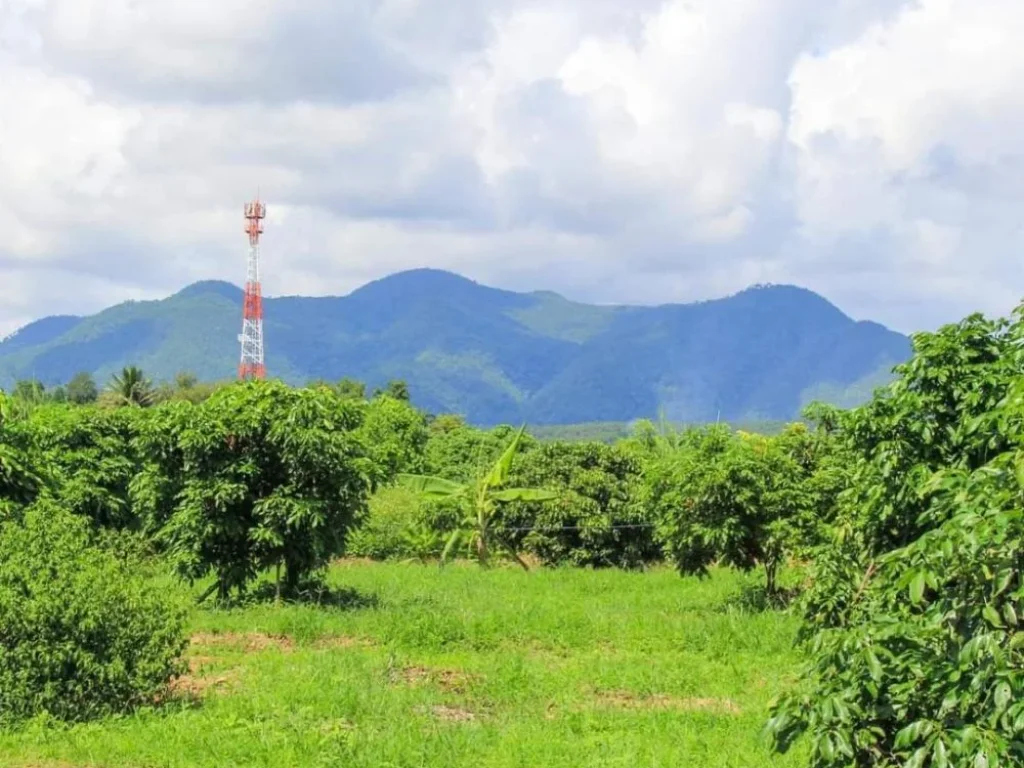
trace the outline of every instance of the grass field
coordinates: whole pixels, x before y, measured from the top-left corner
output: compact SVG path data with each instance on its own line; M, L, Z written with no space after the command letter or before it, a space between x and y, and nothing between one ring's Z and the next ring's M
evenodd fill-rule
M179 696L162 707L128 717L59 730L37 723L17 733L0 734L0 766L200 767L399 766L698 768L802 765L801 754L773 757L759 738L768 702L790 679L800 659L793 648L796 619L781 613L744 614L726 607L745 577L717 571L710 580L682 579L668 570L639 573L551 570L526 573L508 568L484 572L469 564L447 568L350 562L332 567L331 585L354 591L351 606L339 608L268 604L225 611L196 609L192 618L191 674L179 683Z

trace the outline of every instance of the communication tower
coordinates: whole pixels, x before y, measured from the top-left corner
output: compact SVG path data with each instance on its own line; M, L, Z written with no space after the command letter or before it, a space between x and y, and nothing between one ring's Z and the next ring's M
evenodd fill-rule
M244 205L244 215L246 222L245 230L249 238L249 249L247 263L247 277L244 292L242 333L238 336L241 346L241 356L239 368L239 379L264 379L266 375L264 359L263 328L263 307L260 278L260 259L259 244L267 208L258 198L254 201Z

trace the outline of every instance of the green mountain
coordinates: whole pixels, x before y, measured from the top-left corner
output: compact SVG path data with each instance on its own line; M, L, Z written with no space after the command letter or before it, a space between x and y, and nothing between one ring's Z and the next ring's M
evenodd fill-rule
M344 297L282 297L265 299L265 337L268 373L291 382L352 377L377 387L393 377L407 380L416 403L433 412L456 412L479 424L526 421L539 425L626 420L663 414L676 421L791 419L812 398L848 405L864 400L910 352L910 340L877 324L854 321L814 292L790 286L757 286L727 298L691 304L650 307L612 307L577 304L549 291L525 294L489 288L448 272L423 269L399 273L369 284ZM190 370L205 380L234 377L237 364L242 292L226 282L199 282L162 301L126 302L89 317L50 317L30 324L0 342L0 387L33 376L49 385L68 381L77 371L89 371L102 381L126 364L137 364L155 379L170 379L179 370Z

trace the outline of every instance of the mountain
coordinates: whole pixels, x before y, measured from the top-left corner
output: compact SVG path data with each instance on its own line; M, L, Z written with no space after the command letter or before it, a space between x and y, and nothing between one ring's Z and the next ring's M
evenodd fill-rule
M697 303L646 307L609 307L574 303L552 292L519 293L491 288L444 271L421 269L399 273L368 284L344 297L281 297L264 299L268 372L291 382L352 377L376 386L396 377L406 380L418 405L434 412L457 412L480 424L527 421L542 424L629 420L663 413L678 421L787 419L795 416L806 402L819 398L847 406L866 399L911 352L908 338L872 322L856 322L814 292L791 286L758 286L727 298ZM242 293L235 285L205 280L161 301L127 302L88 317L53 317L34 322L0 342L0 387L31 376L49 385L68 381L77 371L91 371L101 382L126 364L140 365L153 379L170 379L178 370L190 370L203 379L232 378L237 365Z

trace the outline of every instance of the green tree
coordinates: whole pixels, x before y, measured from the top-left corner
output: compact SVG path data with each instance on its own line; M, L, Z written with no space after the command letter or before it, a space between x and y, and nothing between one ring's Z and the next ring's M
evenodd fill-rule
M841 418L838 432L854 459L852 487L842 495L834 535L817 555L812 572L814 586L806 601L804 635L811 660L799 686L780 700L767 727L777 749L785 752L802 733L810 737L812 765L821 768L848 766L1010 766L1024 763L1024 647L1019 620L1024 612L1024 471L1024 306L1010 320L988 321L977 314L934 333L914 336L915 357L897 369L898 379L869 403Z
M718 560L747 571L760 565L764 569L767 595L776 596L778 571L795 544L797 523L806 516L812 501L799 465L774 438L742 434L736 435L723 425L693 432L687 439L688 445L651 469L649 498L657 521L657 536L669 560L684 574L705 574L709 565Z
M10 427L10 438L31 455L47 477L45 496L57 501L61 508L85 517L100 526L120 529L134 527L136 521L128 501L129 484L140 467L133 444L141 414L131 409L104 410L49 405L35 409L29 417Z
M157 409L144 420L139 443L145 463L131 486L131 498L182 577L193 580L214 572L219 596L225 600L232 590L240 594L262 570L276 568L279 592L295 595L303 581L324 568L330 559L342 552L348 528L365 509L372 468L357 433L364 415L360 404L344 401L329 389L292 389L281 383L254 381L221 389L200 405L179 402Z
M556 498L548 503L517 502L504 505L499 517L502 525L526 530L508 535L508 540L550 565L566 563L582 566L611 566L633 568L660 558L660 551L654 541L653 526L640 493L642 464L630 451L598 442L546 442L524 454L513 470L510 482L517 486L545 488L555 493Z
M335 388L338 394L345 399L349 399L366 400L366 385L362 382L347 377L340 380Z
M91 374L87 372L78 372L70 381L67 386L68 401L80 405L96 402L99 392L98 388Z
M526 433L523 426L513 437L497 460L487 472L467 483L454 482L441 477L407 474L400 477L405 486L427 497L455 500L459 505L463 515L448 540L442 553L442 563L446 561L461 542L466 544L475 555L480 565L485 567L489 564L492 551L496 549L506 552L524 568L529 568L506 538L495 534L495 516L500 504L510 502L545 502L554 500L558 495L550 491L532 488L506 488L514 459Z
M179 371L175 376L174 380L175 388L180 392L190 390L196 387L199 382L198 376L190 371Z
M107 390L117 397L119 402L124 405L140 407L147 407L153 403L155 395L151 381L146 377L141 369L135 366L126 366L120 373L113 375Z
M10 516L13 512L34 499L44 483L37 471L32 465L24 448L12 433L11 411L9 399L0 391L0 519Z
M423 455L428 435L424 415L405 401L386 396L381 396L364 405L364 418L358 433L373 464L375 485L389 483L400 473L412 473L421 472L423 468Z
M393 380L388 382L384 388L375 390L374 397L386 395L398 400L409 401L410 397L409 389L407 383L403 380Z

